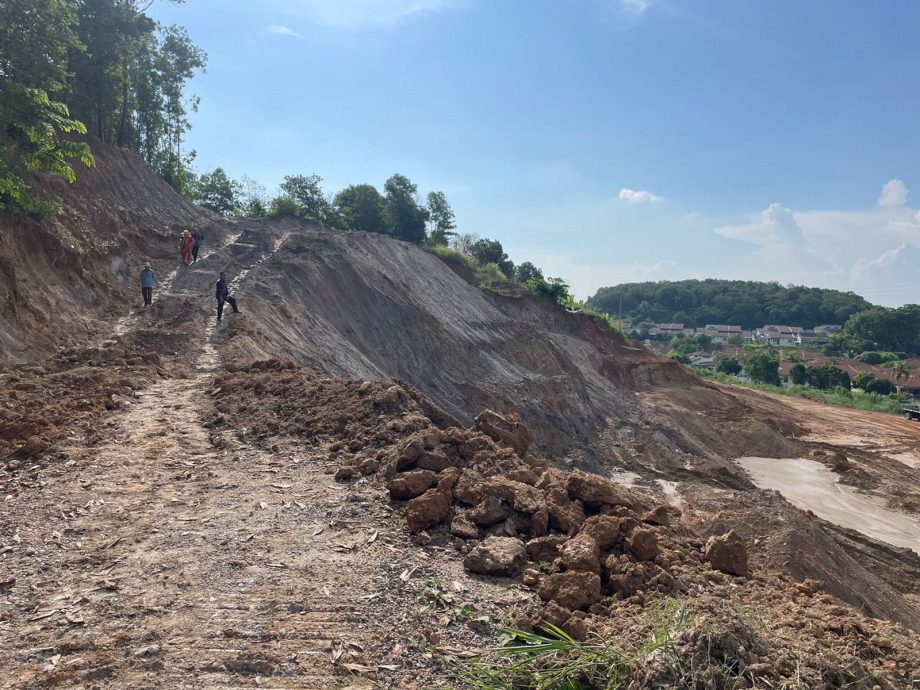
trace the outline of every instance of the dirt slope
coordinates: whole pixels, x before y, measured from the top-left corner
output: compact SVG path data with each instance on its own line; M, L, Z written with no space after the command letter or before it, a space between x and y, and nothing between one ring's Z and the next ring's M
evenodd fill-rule
M678 505L683 513L675 532L660 532L677 550L709 608L716 600L741 607L748 596L758 612L770 610L771 597L786 612L763 631L766 650L818 587L826 592L813 603L815 624L800 650L816 673L822 658L816 650L836 634L832 618L841 602L920 631L920 556L834 526L793 507L773 492L759 491L732 459L744 455L813 458L840 467L840 478L866 490L890 494L893 507L911 509L915 436L854 415L847 423L861 436L845 438L832 413L793 408L784 401L702 382L681 367L622 340L586 317L529 296L480 291L447 264L417 248L372 234L341 235L299 221L218 221L178 200L123 152L103 150L93 187L53 226L17 222L0 247L8 271L0 340L7 361L32 361L0 367L0 682L9 687L252 685L269 675L283 687L337 687L350 674L377 675L392 687L428 687L441 668L430 647L495 641L459 603L484 613L493 627L503 622L500 611L515 603L533 606L534 592L495 578L469 578L444 526L411 541L403 528L403 509L390 507L373 472L342 485L331 474L362 459L380 462L399 449L397 429L422 421L445 428L468 424L485 407L521 418L535 434L534 457L562 470L576 466L646 488L643 500ZM865 620L843 607L847 646L874 635L870 659L852 659L885 679L885 663L909 678L906 656L916 643L899 627ZM700 544L733 528L749 547L753 576L734 582L700 569ZM208 229L204 261L179 270L173 255L173 232L190 221ZM150 255L164 284L150 310L130 309L139 259ZM216 325L213 314L213 282L219 270L228 270L244 313ZM603 630L605 616L644 616L647 595L644 582L639 590L619 599L615 591L592 629ZM368 391L386 398L390 386L409 391L410 410L362 408ZM632 562L627 552L604 554L648 576L659 571ZM376 458L360 439L384 428ZM85 219L110 230L105 251ZM45 238L27 253L23 232ZM82 242L62 251L62 237L78 237ZM800 592L790 579L816 579Z
M136 154L96 142L92 144L97 166L82 171L72 186L55 177L40 178L34 183L45 197L59 204L63 212L52 220L43 222L0 213L0 361L22 362L46 355L69 337L81 337L105 331L105 323L120 315L138 291L137 275L145 258L152 260L155 269L172 264L179 232L185 228L197 228L219 240L221 231L215 214L190 204L144 166Z

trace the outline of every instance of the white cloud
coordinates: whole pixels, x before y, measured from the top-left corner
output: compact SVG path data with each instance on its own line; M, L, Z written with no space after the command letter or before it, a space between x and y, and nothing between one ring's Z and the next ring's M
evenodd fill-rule
M883 303L894 304L918 300L917 285L912 277L920 270L920 213L907 205L908 190L901 180L893 180L884 185L878 204L866 210L793 210L776 203L738 224L716 227L713 231L719 236L753 245L755 249L748 255L734 258L729 264L735 273L741 271L751 279L768 280L852 290Z
M297 38L300 38L300 35L290 27L282 25L269 25L265 27L265 31L272 34Z
M898 179L892 179L884 185L878 199L878 206L889 207L903 206L907 203L908 193L905 183Z
M853 266L851 271L855 278L864 281L872 277L873 271L886 268L892 265L907 247L907 243L902 243L894 248L886 251L876 258L872 259L859 259Z
M621 11L635 16L642 15L652 5L654 0L616 0L616 4Z
M308 20L317 25L337 28L354 29L367 29L391 27L408 18L422 14L439 12L454 8L459 4L457 0L297 0L293 5L298 6L306 11Z
M619 199L632 203L655 203L663 201L663 197L644 190L634 190L627 188L620 188L618 195Z

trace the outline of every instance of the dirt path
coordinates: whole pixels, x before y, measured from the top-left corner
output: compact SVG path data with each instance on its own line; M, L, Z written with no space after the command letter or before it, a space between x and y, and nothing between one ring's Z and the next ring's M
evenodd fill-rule
M385 504L334 482L325 452L269 451L240 445L230 433L212 436L203 421L214 406L213 373L219 363L217 351L208 344L189 379L165 379L136 394L137 400L105 422L104 440L96 448L67 447L71 461L42 471L38 490L7 497L5 508L16 530L0 540L6 568L0 577L13 605L0 635L0 687L13 688L56 686L165 687L249 686L272 674L271 687L331 688L346 685L333 660L361 662L361 651L380 637L381 616L371 612L368 585L381 577L381 563L393 562L397 529ZM202 332L209 339L215 321L212 315Z

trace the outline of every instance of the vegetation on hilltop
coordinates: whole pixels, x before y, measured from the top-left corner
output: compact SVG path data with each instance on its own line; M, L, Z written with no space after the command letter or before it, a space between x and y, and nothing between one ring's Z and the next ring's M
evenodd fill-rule
M601 288L588 300L588 304L600 311L616 314L620 312L634 322L679 322L688 327L700 327L710 324L729 324L751 329L768 324L784 324L810 327L821 324L843 324L852 314L871 308L871 303L851 292L799 286L783 286L778 283L732 280L707 279L632 283Z
M182 149L188 127L187 111L197 109L197 99L184 96L185 83L206 64L206 54L194 45L182 27L160 25L144 13L146 5L138 0L5 0L0 3L0 210L46 216L54 207L34 195L27 174L47 171L72 182L76 177L73 161L93 165L89 143L72 137L89 133L97 139L135 150L179 192L187 192L194 152Z

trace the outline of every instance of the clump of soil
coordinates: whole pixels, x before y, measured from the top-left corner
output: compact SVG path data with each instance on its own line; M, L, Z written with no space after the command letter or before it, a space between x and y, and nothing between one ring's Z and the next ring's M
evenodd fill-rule
M509 578L535 591L543 603L539 610L519 613L514 622L518 628L533 629L550 622L577 639L616 640L617 647L631 652L634 687L771 687L793 683L801 687L909 687L917 678L920 643L917 636L900 625L867 617L820 590L815 581L798 582L772 571L751 572L747 542L731 531L703 539L701 530L682 521L680 511L646 492L624 487L587 472L558 470L529 449L529 435L519 422L488 411L471 429L460 427L422 396L394 381L348 382L272 361L219 377L220 399L215 424L230 423L265 443L283 435L330 441L341 462L335 477L344 482L372 474L404 508L407 525L421 543L455 547L467 570L488 578ZM681 616L667 622L668 652L641 653L662 626L647 613L662 601L673 602Z

